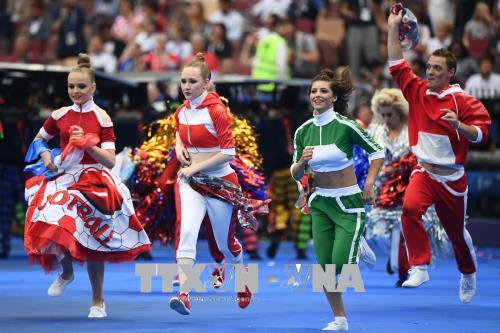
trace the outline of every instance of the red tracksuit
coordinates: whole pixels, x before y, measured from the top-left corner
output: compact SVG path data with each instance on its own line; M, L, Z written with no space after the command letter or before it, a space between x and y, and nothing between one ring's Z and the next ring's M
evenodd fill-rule
M466 162L469 141L440 117L444 115L442 109L450 109L456 112L461 123L476 127L478 136L475 142L486 142L491 121L486 109L478 100L467 94L458 86L449 86L438 92L430 91L427 87L427 82L415 75L405 60L390 63L390 72L397 82L409 104L409 141L412 151L417 157L418 161L451 167L458 171L449 176L440 176L429 173L419 166L414 171L404 197L402 225L411 266L429 264L431 255L428 237L422 224L422 216L430 205L434 204L439 218L452 244L459 270L462 274L470 274L476 271L473 255L472 243L468 243L464 238L465 226L465 215L467 199L467 181L463 166Z

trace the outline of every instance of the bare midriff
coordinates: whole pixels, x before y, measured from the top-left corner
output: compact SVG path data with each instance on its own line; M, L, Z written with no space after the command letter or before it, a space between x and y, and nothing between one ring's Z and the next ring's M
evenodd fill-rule
M357 182L354 171L353 167L351 166L341 170L326 172L314 172L314 186L322 188L333 189L353 186L357 184Z
M190 155L191 165L195 165L209 159L213 156L217 154L219 152L210 152L204 153L200 152L196 153L190 152L189 155ZM206 171L216 171L222 168L226 165L226 163L222 163L214 166L210 168L203 170Z
M434 174L445 176L450 175L456 172L457 170L453 168L441 165L434 164L425 162L418 163L428 171Z

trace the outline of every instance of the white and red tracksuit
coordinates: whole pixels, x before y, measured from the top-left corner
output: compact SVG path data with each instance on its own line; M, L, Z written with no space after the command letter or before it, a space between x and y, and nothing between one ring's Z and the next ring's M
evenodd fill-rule
M434 175L418 165L413 173L404 198L402 221L403 231L411 266L429 264L431 255L428 237L422 224L422 216L430 205L435 204L436 212L452 244L459 270L462 274L470 274L476 271L475 258L470 237L464 238L464 233L468 233L465 227L465 221L467 198L467 181L463 166L466 162L469 143L467 139L440 117L444 115L442 109L450 109L456 112L460 122L475 127L479 133L475 143L486 141L491 120L487 111L481 102L466 93L457 85L449 86L438 92L429 90L426 82L414 74L405 60L389 62L391 74L397 82L409 104L409 141L412 151L417 157L418 161L446 166L457 170L453 174L446 176Z
M185 179L181 179L178 184L178 191L176 191L176 207L177 213L175 243L176 258L187 258L196 259L196 247L199 230L206 213L211 221L207 225L207 233L210 242L212 233L219 250L234 261L241 261L242 247L235 237L236 219L232 218L235 213L233 206L220 200L204 196L192 188ZM176 125L179 136L186 149L191 153L200 153L219 152L229 155L235 156L235 142L231 128L231 118L223 103L215 92L205 93L191 101L185 101L175 112ZM212 171L203 171L203 173L222 178L238 185L237 175L227 162L222 168Z

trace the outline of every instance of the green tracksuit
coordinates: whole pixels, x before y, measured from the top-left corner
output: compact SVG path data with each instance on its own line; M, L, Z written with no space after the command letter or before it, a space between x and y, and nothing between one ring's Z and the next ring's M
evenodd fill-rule
M316 188L314 192L309 199L309 205L313 222L312 224L314 245L318 263L323 264L336 264L337 273L341 272L341 264L357 263L359 241L364 230L365 216L364 206L360 188L356 185L348 187L333 189ZM332 108L307 121L297 129L294 139L294 164L300 160L303 149L307 146L314 146L313 156L308 164L314 172L327 172L340 170L353 166L353 148L356 143L368 152L370 161L374 159L384 158L383 148L355 122L338 114Z

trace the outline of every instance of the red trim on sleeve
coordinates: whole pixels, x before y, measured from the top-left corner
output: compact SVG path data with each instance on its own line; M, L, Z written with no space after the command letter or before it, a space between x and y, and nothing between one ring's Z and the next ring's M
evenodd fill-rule
M209 113L214 125L215 130L217 134L220 148L222 149L235 148L235 140L232 133L231 124L231 117L225 107L221 105L217 105L209 107Z

